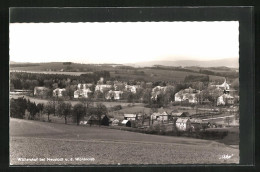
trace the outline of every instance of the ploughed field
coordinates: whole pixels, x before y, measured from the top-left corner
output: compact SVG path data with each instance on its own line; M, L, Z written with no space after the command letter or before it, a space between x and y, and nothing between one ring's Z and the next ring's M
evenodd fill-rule
M42 122L10 118L10 165L68 165L115 164L190 164L239 163L239 152L238 148L233 148L224 144L213 141L179 137L152 135L131 132L111 129L95 126L81 126Z

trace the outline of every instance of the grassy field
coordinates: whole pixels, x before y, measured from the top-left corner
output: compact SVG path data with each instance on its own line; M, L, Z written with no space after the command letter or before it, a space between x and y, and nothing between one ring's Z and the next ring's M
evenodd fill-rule
M114 164L190 164L210 164L239 163L239 149L235 148L213 141L188 138L151 135L111 129L101 127L77 126L73 125L57 124L44 122L15 119L10 118L10 165L65 165ZM230 159L223 159L223 155L231 155ZM35 158L35 161L29 161L28 158Z
M155 69L142 69L143 72L144 70L144 75L135 75L131 73L121 73L117 74L115 73L111 73L111 75L112 77L119 76L122 78L131 80L136 79L143 79L143 80L148 82L153 81L175 81L179 82L180 81L184 81L184 78L189 75L196 75L196 76L200 75L204 75L206 74L192 73L194 72L178 71L167 70ZM210 81L219 80L219 79L223 79L224 77L209 75L209 77Z

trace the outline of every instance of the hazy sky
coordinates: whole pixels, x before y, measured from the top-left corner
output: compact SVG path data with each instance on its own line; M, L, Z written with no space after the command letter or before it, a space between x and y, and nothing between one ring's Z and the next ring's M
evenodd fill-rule
M124 23L120 22L106 23L14 23L10 24L10 60L18 62L62 62L67 61L83 63L131 63L147 61L162 60L209 60L227 58L238 58L239 54L239 23L236 21L230 21L228 22L128 22Z

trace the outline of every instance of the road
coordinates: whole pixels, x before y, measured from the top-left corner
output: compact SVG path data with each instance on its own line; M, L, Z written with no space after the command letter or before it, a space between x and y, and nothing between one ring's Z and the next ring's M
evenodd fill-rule
M239 150L236 148L232 148L221 143L205 140L189 138L152 135L104 128L100 127L79 126L33 121L10 118L10 164L15 165L79 165L102 164L186 164L239 163ZM231 156L226 158L226 155Z

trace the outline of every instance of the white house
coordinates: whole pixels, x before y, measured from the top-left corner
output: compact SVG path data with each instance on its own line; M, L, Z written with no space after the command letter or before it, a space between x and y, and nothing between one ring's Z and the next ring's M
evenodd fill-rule
M108 84L98 85L100 84L96 85L95 90L95 91L99 91L103 93L103 89L108 88L108 89L112 88L112 85L106 85Z
M176 128L180 131L186 131L190 129L191 125L190 119L188 118L178 118L176 122Z
M120 100L120 98L123 93L122 91L114 91L110 90L106 95L105 98L108 100L114 99L115 100Z
M44 87L35 87L34 90L34 95L37 96L43 95L44 93L48 91L48 88Z
M217 106L222 105L230 105L234 104L234 97L228 94L225 94L221 95L219 98L218 96L217 102Z
M80 89L86 89L92 86L94 84L90 83L85 84L87 83L82 84L80 82L77 86L78 91Z
M129 91L135 94L137 89L140 88L140 85L125 85L125 90L128 91Z
M85 88L87 89L81 89L74 91L74 98L80 98L81 97L88 98L88 94L92 92L89 88Z
M157 96L161 94L165 93L167 87L156 86L156 88L155 86L152 90L152 92L151 95L152 93L151 99L157 100Z
M199 102L197 100L196 94L200 92L201 91L198 91L190 87L186 89L180 91L175 94L175 101L177 102L188 101L190 103L195 103Z
M65 88L59 89L61 88L57 88L53 90L53 96L63 97L62 96L62 92L66 91L66 89Z

